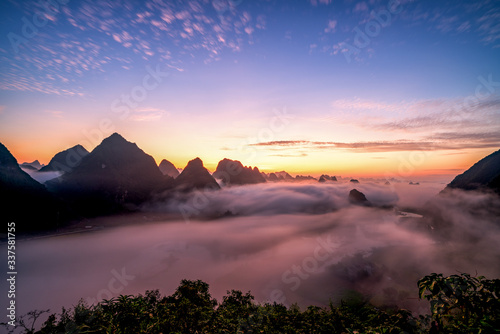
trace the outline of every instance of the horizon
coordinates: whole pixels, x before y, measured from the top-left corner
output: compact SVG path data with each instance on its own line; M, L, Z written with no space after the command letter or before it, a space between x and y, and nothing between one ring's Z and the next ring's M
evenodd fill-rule
M398 182L404 182L413 181L439 183L445 184L448 183L459 174L469 168L469 167L463 170L458 170L458 174L419 174L413 172L413 165L410 160L408 161L401 161L400 166L406 168L398 170L398 173L387 173L378 175L376 174L363 174L349 175L331 174L331 176L335 176L341 180L346 180L356 178L363 180L376 181L376 182L385 180L390 181L394 180ZM310 173L291 172L291 176L311 176L318 179L321 175L328 175L326 172ZM203 161L204 166L211 174L214 173L219 162L223 160L223 159L215 163ZM264 170L257 166L252 166L243 164L243 166L252 168L257 167L261 173L271 174L272 173L288 172L289 171L279 169L273 170ZM109 136L118 135L128 142L134 144L146 154L149 155L147 151L146 153L137 143L129 141L118 133L116 132ZM38 161L43 167L49 164L36 159L32 161L28 161L18 162L20 165L24 163L29 164ZM183 166L174 164L175 168L181 172L190 161L200 157L193 157ZM158 160L151 156L158 167L163 160L165 160L172 162L165 158ZM22 169L32 177L31 173L37 173ZM90 153L98 146L103 143L102 142L92 149L87 151ZM66 149L71 149L77 146L81 146L78 144ZM235 160L230 157L225 157L224 159Z
M499 8L489 1L440 2L403 0L338 1L320 0L275 2L234 0L177 2L145 2L125 1L123 5L89 0L84 2L62 1L43 6L44 2L34 5L29 1L2 3L2 22L0 90L0 140L21 163L37 160L46 165L56 153L80 143L90 151L113 132L118 132L159 161L167 159L180 169L198 155L212 172L220 159L229 158L267 172L284 170L292 174L313 175L328 174L361 177L399 176L410 179L448 179L463 172L477 161L500 148L500 68L497 63L500 58Z

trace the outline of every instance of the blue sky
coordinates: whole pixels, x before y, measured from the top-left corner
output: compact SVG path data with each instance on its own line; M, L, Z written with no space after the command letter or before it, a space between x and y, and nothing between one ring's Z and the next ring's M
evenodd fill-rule
M396 173L403 160L418 152L428 152L424 163L415 165L415 171L422 173L455 173L480 157L498 148L500 141L500 1L320 0L269 1L265 0L121 1L65 0L9 1L1 3L0 76L0 139L21 161L39 159L46 163L58 151L82 142L90 151L111 131L118 131L159 160L165 157L181 167L191 158L199 155L210 168L226 156L266 170L281 169L314 173L319 171L372 173ZM289 115L277 126L276 113Z

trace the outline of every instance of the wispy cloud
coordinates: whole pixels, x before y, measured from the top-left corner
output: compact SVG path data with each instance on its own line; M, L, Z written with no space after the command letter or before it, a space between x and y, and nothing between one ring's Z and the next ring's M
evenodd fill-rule
M285 141L277 141L261 142L253 144L250 145L252 146L294 146L308 144L310 143L310 141L302 140L287 140Z
M333 2L331 1L333 0L310 0L310 2L313 6L324 5L328 5Z
M63 111L53 110L45 110L44 112L51 115L52 116L58 118L62 118L64 114L64 112Z
M138 122L151 121L157 120L162 118L164 115L169 114L165 111L160 109L152 108L145 108L141 109L138 109L133 111L129 117L129 120Z
M483 138L478 137L474 134L467 136L465 133L459 141L450 138L446 139L436 140L436 138L425 138L421 140L407 141L409 140L383 141L361 141L357 142L311 141L285 141L285 145L279 142L264 142L256 144L252 144L249 146L257 146L269 148L275 148L297 150L295 149L320 150L347 150L362 153L387 152L416 151L460 150L466 149L493 148L498 149L500 136L494 136Z

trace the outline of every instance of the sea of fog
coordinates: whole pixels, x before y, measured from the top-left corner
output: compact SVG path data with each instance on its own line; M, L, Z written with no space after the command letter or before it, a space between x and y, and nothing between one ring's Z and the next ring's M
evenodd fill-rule
M61 306L70 307L82 299L90 304L122 294L135 294L158 288L162 294L172 294L182 279L200 279L209 283L211 294L220 301L228 289L251 291L257 302L278 302L288 305L296 302L302 307L310 305L324 305L360 293L376 304L395 304L419 313L427 312L428 304L417 299L417 279L436 271L447 275L459 272L477 273L492 278L500 275L500 240L499 217L490 214L484 203L499 204L487 195L457 192L454 197L436 198L443 184L402 185L364 184L306 184L279 183L226 188L216 192L197 193L163 202L159 199L145 207L150 212L175 212L184 203L196 204L197 213L205 217L230 211L226 218L197 220L192 210L185 219L146 223L138 217L137 224L116 227L120 217L105 218L113 223L95 231L21 241L17 243L17 274L16 302L19 315L34 309L49 309L53 312L61 312ZM426 225L426 219L414 218L410 224L393 210L351 205L346 198L353 187L362 191L371 202L379 206L417 207L430 201L447 223L447 235L437 238ZM6 281L2 280L0 291L7 291ZM144 213L144 218L153 213Z

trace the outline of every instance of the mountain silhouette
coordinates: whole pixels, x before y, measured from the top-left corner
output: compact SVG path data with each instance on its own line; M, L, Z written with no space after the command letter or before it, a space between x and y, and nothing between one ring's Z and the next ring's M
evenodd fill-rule
M316 181L317 179L309 175L305 176L301 175L296 175L295 180L300 181Z
M4 145L0 143L0 194L2 209L0 212L0 219L4 222L16 222L16 231L27 231L40 230L55 227L60 223L61 215L59 204L43 185L34 180L25 172L20 168L16 159Z
M267 176L267 180L271 181L272 182L279 181L279 180L278 176L274 173L270 173L268 177Z
M334 181L338 181L337 180L336 176L331 176L323 174L320 178L318 182Z
M25 162L21 164L20 165L21 168L32 170L38 170L45 166L41 164L40 163L38 160L36 160L30 163L28 162Z
M107 138L90 153L82 158L81 162L71 170L59 177L46 183L49 189L68 199L85 215L95 215L107 213L119 212L124 209L133 210L140 204L150 199L152 192L162 187L167 188L172 179L167 176L162 175L154 159L143 151L134 143L129 142L117 133Z
M240 161L232 160L228 159L224 159L219 162L215 172L213 174L213 178L221 179L223 183L228 185L230 184L237 185L252 184L263 183L267 181L265 179L257 167L252 168L250 167L244 167Z
M500 194L500 149L482 159L476 163L465 172L455 177L453 181L444 189L446 190L452 189L473 190L483 190L490 189Z
M40 172L50 172L57 171L65 173L70 171L81 163L82 159L90 153L81 145L77 145L68 149L58 153L51 159L48 165L39 169Z
M279 180L291 181L295 179L290 175L290 174L285 171L281 171L279 172L275 172L275 173Z
M189 162L180 175L173 181L173 185L175 190L182 191L189 191L197 189L199 190L204 189L210 189L215 190L221 188L214 178L203 165L203 161L199 158L195 158Z
M349 194L348 197L350 203L358 205L369 205L370 203L367 199L365 195L361 192L356 189L352 189Z
M163 159L160 164L159 167L159 168L163 175L167 175L173 178L176 178L180 174L175 165L170 162L170 161Z

